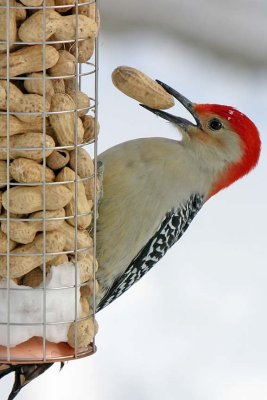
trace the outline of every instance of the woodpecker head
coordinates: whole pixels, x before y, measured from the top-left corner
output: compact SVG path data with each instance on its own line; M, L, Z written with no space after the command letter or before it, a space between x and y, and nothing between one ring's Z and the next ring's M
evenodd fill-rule
M175 125L182 134L182 144L187 147L189 152L193 152L193 156L200 159L200 167L213 174L213 185L208 197L210 197L222 189L228 186L246 174L256 166L260 155L261 143L259 133L253 122L243 114L231 106L212 104L199 104L193 103L183 96L178 92L162 82L157 81L166 91L172 95L191 113L195 120L195 124L185 119L168 113L164 111L155 109L142 105L145 108Z

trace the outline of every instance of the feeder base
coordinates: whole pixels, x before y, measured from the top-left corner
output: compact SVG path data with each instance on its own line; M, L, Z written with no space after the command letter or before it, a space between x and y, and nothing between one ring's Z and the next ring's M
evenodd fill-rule
M40 337L33 337L27 341L20 344L10 349L10 360L7 360L7 348L3 346L0 346L0 363L15 364L30 364L47 363L65 361L81 358L92 355L96 352L96 347L92 342L88 347L79 349L75 355L75 350L66 343L62 342L58 343L53 343L46 340L46 356L44 360L43 345L43 339Z

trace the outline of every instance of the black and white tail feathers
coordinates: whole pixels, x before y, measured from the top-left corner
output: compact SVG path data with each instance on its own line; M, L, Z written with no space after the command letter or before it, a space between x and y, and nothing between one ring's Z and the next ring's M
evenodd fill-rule
M52 363L46 363L42 364L19 364L15 365L7 364L0 364L0 380L10 373L15 373L15 378L13 386L9 396L6 400L13 400L17 396L21 389L33 380L44 373L48 369L54 364ZM65 363L61 363L61 370Z

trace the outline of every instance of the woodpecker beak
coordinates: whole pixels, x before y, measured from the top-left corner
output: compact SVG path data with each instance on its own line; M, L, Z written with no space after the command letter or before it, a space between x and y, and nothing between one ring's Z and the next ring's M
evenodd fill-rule
M199 119L196 113L194 108L194 104L174 89L169 86L166 84L158 80L155 81L162 86L165 90L181 103L191 114L194 118L196 122L196 125L195 125L191 122L183 118L176 116L173 115L161 110L152 108L143 104L140 104L142 107L152 112L158 116L163 118L170 122L175 124L185 129L189 126L199 126L197 127L201 128L201 124Z

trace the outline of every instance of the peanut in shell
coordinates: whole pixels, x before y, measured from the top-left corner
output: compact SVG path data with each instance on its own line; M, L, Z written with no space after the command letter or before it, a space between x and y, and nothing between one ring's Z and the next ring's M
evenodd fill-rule
M149 77L142 72L134 68L126 66L119 66L113 71L112 75L112 79L114 86L128 96L138 101L143 104L156 109L167 109L174 106L174 101L173 97L162 88L159 84Z

